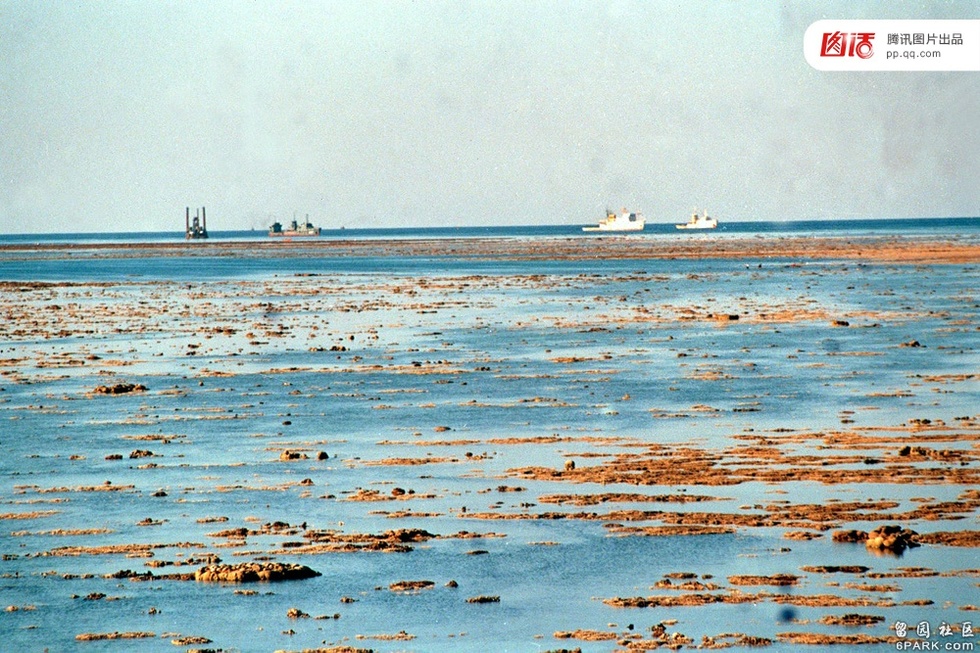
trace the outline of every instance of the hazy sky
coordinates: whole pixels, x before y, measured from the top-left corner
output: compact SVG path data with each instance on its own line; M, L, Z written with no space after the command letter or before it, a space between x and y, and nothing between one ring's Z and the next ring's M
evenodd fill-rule
M122 0L116 1L0 0L0 233L183 230L184 206L206 206L210 230L262 228L297 214L327 228L449 225L580 224L597 221L605 207L641 209L650 221L681 222L697 204L724 220L815 219L841 217L978 216L980 210L980 72L848 73L815 71L805 61L801 43L807 26L822 18L980 18L979 2L594 1L272 1Z

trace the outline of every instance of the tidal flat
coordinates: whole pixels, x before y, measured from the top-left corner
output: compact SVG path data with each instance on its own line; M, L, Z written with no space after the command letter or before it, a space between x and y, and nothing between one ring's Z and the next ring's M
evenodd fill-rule
M9 650L106 651L629 651L733 648L893 650L926 623L931 640L970 645L980 599L980 244L948 237L698 237L686 238L508 238L88 244L0 247L0 555L0 639Z

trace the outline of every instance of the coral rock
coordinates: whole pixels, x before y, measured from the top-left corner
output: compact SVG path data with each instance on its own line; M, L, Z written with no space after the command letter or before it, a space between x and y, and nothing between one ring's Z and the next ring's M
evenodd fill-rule
M900 552L907 548L918 547L919 544L916 538L917 533L896 525L885 525L877 528L869 533L865 544L868 549L879 550L886 550L896 552Z
M252 563L209 565L198 570L195 574L195 580L202 582L248 582L294 580L320 576L319 572L303 565L271 562L265 563Z

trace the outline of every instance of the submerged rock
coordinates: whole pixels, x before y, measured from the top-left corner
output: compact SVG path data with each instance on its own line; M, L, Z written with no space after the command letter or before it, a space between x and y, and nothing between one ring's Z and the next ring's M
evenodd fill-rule
M481 595L473 597L467 599L467 603L500 603L500 597L495 595Z

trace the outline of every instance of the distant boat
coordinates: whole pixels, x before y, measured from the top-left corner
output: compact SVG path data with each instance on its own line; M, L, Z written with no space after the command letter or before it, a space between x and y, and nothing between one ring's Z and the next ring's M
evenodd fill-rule
M698 216L697 209L692 214L691 218L686 223L674 225L678 229L713 229L717 227L718 223L716 219L708 216L707 212L703 211L702 215Z
M277 221L272 224L269 231L269 236L278 237L315 237L320 235L321 229L309 222L309 218L307 215L306 222L302 224L298 223L295 219L291 221L290 227L284 230L282 224Z
M641 213L630 212L624 208L618 215L607 209L606 213L606 217L595 226L587 226L583 227L583 231L589 232L598 231L619 232L632 231L643 231L645 224L645 220Z

